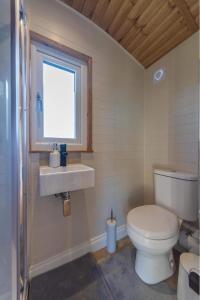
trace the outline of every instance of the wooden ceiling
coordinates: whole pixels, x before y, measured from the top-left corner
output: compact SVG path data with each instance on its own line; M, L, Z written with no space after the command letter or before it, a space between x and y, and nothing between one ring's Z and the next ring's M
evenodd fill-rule
M60 0L70 6L82 14L90 19L108 33L117 41L133 56L146 68L148 67L199 29L199 0Z

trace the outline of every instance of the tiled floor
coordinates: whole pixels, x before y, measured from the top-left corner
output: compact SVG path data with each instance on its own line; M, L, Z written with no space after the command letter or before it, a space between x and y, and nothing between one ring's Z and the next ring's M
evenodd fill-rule
M92 254L88 254L81 258L80 258L61 267L39 276L32 280L30 290L30 300L111 300L176 300L176 290L171 287L166 281L156 285L148 286L142 282L135 273L134 269L135 249L131 246L128 245L114 255L98 262L98 264Z

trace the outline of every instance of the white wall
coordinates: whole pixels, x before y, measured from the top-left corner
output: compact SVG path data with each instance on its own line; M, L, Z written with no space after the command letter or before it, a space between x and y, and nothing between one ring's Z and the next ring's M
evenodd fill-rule
M36 154L31 154L31 169L30 201L31 211L30 222L31 252L30 257L31 265L39 263L68 249L77 246L86 241L105 232L105 222L112 206L119 225L125 224L127 211L132 207L143 204L144 168L143 164L144 160L143 152L144 148L144 120L143 81L144 69L137 63L118 45L102 31L89 21L84 19L75 13L52 0L29 0L28 13L30 29L93 57L93 132L94 154L71 155L70 161L81 161L86 164L94 167L96 171L96 177L95 188L72 193L72 216L63 219L62 212L62 202L52 197L40 198L38 192L38 185L39 163L43 164L47 163L47 157Z
M144 164L145 184L145 203L153 202L153 179L152 172L153 168L160 166L198 174L198 88L199 90L198 73L199 60L198 47L199 33L196 33L165 56L145 71L145 160ZM166 75L164 80L156 84L153 83L153 75L155 71L161 67L165 69Z

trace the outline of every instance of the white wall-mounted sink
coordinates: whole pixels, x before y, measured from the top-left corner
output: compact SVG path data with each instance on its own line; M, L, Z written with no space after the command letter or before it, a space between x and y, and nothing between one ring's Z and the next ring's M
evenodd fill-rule
M94 187L95 177L95 170L92 168L82 164L70 164L65 167L52 168L47 166L40 166L40 196L45 196L52 195L65 192L79 190Z

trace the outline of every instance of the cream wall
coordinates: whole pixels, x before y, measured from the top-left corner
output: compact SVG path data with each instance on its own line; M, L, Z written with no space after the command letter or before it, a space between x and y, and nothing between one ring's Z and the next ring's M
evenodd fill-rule
M27 9L31 30L37 32L86 54L93 58L93 128L94 154L70 155L70 161L80 161L95 168L96 172L95 188L72 193L72 216L63 219L62 212L62 202L52 197L39 198L38 186L39 164L47 163L47 157L34 154L30 155L30 212L30 260L31 266L84 242L105 232L105 222L110 213L111 206L117 218L118 225L125 224L127 211L134 206L143 204L144 170L144 120L143 81L144 71L142 67L131 58L128 54L100 29L75 13L52 0L29 0Z
M199 84L198 79L198 72L199 58L198 49L199 33L196 33L165 56L145 71L145 152L144 165L145 187L145 202L149 203L153 202L153 180L152 171L154 167L160 166L198 174L198 88ZM165 69L166 73L166 78L155 85L153 79L154 72L161 67Z

